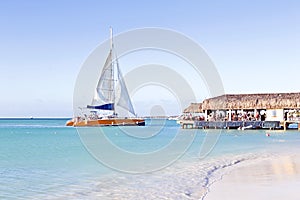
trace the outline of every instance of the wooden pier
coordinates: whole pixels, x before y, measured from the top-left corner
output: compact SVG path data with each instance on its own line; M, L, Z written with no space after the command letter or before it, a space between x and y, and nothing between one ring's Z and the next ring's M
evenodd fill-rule
M181 127L184 129L192 129L196 128L195 125L195 121L191 120L180 120Z
M300 122L296 121L286 121L282 122L278 121L201 121L185 120L181 120L180 123L182 128L185 129L239 129L243 130L248 129L270 129L268 130L282 129L287 130L290 123L291 124L298 124L298 129L300 132Z

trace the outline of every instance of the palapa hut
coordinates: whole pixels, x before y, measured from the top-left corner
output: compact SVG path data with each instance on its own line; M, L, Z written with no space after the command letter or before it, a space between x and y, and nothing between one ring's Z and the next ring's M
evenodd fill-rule
M202 103L191 103L190 106L185 109L184 108L183 115L183 119L199 120L203 120L205 119L204 115L202 111Z
M270 93L266 94L227 94L220 96L206 99L201 103L194 103L184 110L184 113L190 112L196 110L199 112L205 113L205 119L209 120L216 117L218 118L213 120L227 120L231 121L236 120L240 120L239 116L247 117L247 120L254 120L279 121L300 121L300 93Z
M202 103L191 103L190 106L185 109L184 109L183 113L200 113L204 112L202 110Z

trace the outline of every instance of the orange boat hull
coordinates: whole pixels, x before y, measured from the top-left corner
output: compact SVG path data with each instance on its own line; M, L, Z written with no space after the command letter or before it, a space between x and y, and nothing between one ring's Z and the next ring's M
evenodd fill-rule
M139 119L135 118L131 119L130 118L126 119L118 118L114 118L116 119L105 119L89 120L85 120L77 121L73 119L68 121L67 120L66 126L82 127L91 126L145 126L145 120L143 119Z

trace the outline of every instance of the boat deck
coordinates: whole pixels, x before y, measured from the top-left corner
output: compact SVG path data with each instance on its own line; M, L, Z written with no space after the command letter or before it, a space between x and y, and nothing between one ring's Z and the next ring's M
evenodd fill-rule
M145 126L145 121L144 119L130 118L122 119L124 118L113 118L111 119L104 119L86 120L82 120L78 121L74 120L69 120L66 124L66 126L83 127L102 126Z

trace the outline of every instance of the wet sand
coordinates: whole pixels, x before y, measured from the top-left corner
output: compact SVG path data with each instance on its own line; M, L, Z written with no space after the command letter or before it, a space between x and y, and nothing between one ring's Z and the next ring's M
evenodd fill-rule
M295 200L300 198L300 192L299 188L300 184L300 153L292 155L288 155L288 154L272 157L249 163L244 163L230 171L219 181L211 185L208 194L203 198L206 200L268 200L270 199L275 200L280 200L284 199Z

